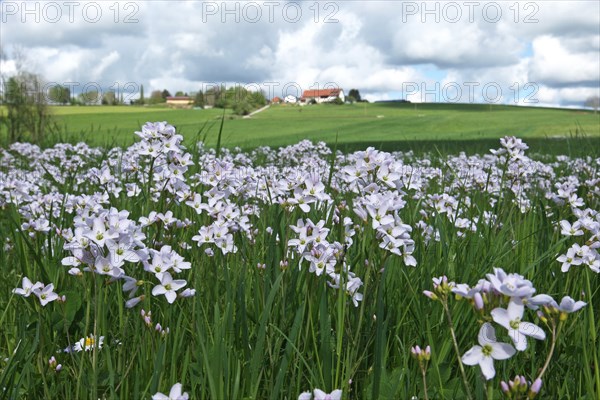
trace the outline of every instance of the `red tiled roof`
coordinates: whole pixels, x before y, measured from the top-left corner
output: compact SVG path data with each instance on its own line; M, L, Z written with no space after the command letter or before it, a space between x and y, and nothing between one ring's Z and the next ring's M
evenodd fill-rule
M192 98L188 96L171 96L173 97L168 97L165 99L170 100L192 100Z
M340 93L341 89L337 88L338 89L331 89L309 90L305 90L303 93L302 97L305 98L326 97L334 96L338 96Z

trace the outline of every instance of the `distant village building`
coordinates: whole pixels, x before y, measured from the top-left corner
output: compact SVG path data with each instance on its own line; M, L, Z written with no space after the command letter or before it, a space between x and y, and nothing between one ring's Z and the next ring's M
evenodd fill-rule
M274 97L271 101L271 103L276 104L278 104L282 102L282 99L281 98L276 96L277 97Z
M172 107L179 108L189 108L193 105L194 101L191 97L187 96L175 96L173 97L167 97L166 100L166 104Z
M284 102L287 103L295 104L297 102L297 98L295 96L291 95L287 95L284 99Z
M345 102L345 97L343 89L335 88L337 89L305 90L300 101L304 103L308 103L313 100L317 103L321 103L332 102L339 98L343 102Z

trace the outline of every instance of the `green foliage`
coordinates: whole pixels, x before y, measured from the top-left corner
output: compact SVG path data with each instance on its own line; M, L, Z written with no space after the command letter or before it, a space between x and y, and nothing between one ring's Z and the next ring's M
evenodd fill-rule
M119 100L116 95L117 94L113 91L108 91L103 95L102 100L102 104L111 106L119 104Z
M156 104L163 103L166 101L166 97L163 97L163 93L161 91L157 90L156 90L152 92L150 97L148 101L149 104Z
M361 97L360 93L358 89L352 89L348 92L348 96L351 102L361 102Z
M194 99L194 106L197 107L204 108L205 103L204 100L204 94L201 92L203 91L198 91L195 96Z
M59 85L55 85L50 88L48 92L48 96L50 100L56 103L63 104L63 105L69 103L71 99L70 88Z
M24 71L20 71L17 75L9 78L6 83L3 101L4 109L0 109L0 131L5 132L5 138L9 143L20 140L28 140L39 143L49 131L53 122L47 102L47 94L42 91L43 87L43 83L42 78L38 75Z

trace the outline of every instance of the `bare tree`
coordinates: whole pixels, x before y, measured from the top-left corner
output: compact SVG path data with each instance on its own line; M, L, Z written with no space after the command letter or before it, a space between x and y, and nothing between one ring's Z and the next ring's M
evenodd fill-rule
M584 104L587 107L593 108L594 109L594 113L598 113L597 112L600 106L600 97L596 95L597 96L592 96L587 99Z
M12 76L0 76L1 83L4 89L2 99L6 112L0 115L0 126L5 126L7 130L7 138L9 142L21 140L27 135L32 142L39 142L50 127L52 121L45 91L45 85L42 77L25 69L26 60L22 51L16 50L13 57L17 72Z

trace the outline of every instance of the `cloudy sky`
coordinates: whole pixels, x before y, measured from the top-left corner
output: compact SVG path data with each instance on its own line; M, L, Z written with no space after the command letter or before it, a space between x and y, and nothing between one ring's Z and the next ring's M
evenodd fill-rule
M16 54L25 55L25 68L38 72L48 81L72 86L75 93L98 84L104 92L110 88L125 92L125 98L136 98L141 84L147 96L154 90L194 92L216 84L243 85L264 90L270 97L330 86L359 89L362 96L370 100L406 98L415 101L498 103L551 106L581 106L588 97L600 94L600 2L594 1L358 1L187 1L0 1L0 41L2 52L0 74L11 75L16 69Z

